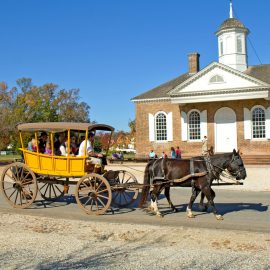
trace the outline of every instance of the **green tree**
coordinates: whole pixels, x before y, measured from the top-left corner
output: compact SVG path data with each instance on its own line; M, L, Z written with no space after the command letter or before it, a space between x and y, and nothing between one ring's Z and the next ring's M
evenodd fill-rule
M21 78L16 81L17 85L10 90L5 83L0 83L0 112L1 114L0 119L1 123L0 132L0 149L10 143L16 144L18 140L18 135L15 128L17 123L34 122L58 122L62 121L71 122L89 122L89 111L90 107L84 102L80 102L79 89L72 89L68 90L64 89L59 89L58 85L51 83L47 83L41 86L33 85L31 78Z
M14 129L14 126L11 119L12 119L12 108L16 91L16 89L12 88L14 89L9 90L7 84L3 82L0 82L0 150L6 148L10 143L10 138L12 133Z

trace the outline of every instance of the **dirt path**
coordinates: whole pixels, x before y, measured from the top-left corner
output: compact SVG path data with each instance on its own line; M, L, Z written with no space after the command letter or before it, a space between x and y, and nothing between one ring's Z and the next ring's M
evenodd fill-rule
M146 225L118 224L59 219L2 213L0 217L0 269L144 269L148 268L157 269L270 269L270 235L262 233L253 233L234 231L199 229L181 227L177 228Z

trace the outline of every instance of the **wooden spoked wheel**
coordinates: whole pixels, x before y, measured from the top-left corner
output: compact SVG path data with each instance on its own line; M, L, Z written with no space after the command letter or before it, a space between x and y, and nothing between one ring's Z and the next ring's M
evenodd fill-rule
M110 206L112 199L112 195L111 188L108 182L103 176L93 173L86 175L79 180L76 186L75 195L76 200L79 207L83 209L87 214L94 215L100 215L105 213Z
M47 182L41 183L39 186L39 190L42 198L48 201L54 201L64 196L65 192L64 191L64 187L62 184L52 183L49 182L50 180Z
M5 198L8 202L10 204L15 208L26 208L30 206L34 201L37 195L38 190L36 177L32 170L23 163L17 162L9 165L5 168L1 177L1 190Z
M135 176L131 173L127 171L123 170L119 170L116 177L115 182L116 185L120 186L116 188L112 187L113 192L112 197L113 195L112 200L114 205L119 207L123 207L127 206L131 204L137 199L139 192L139 188L133 187L132 188L133 183L134 185L138 184L138 182Z

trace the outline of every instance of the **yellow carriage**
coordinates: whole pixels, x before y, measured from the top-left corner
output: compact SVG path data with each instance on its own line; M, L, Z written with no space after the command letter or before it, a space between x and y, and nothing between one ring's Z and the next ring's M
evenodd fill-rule
M19 132L23 159L6 166L1 177L1 189L4 196L10 205L16 208L27 208L34 202L39 192L43 199L48 200L58 200L63 196L68 193L70 185L75 185L75 196L77 204L88 214L104 214L112 204L118 206L127 206L137 199L138 194L137 181L134 175L125 170L109 171L103 170L106 163L106 158L114 129L110 125L82 123L52 122L46 122L44 123L24 123L17 126ZM71 137L80 138L86 144L86 139L90 133L95 135L95 139L99 136L107 141L107 146L103 150L102 165L100 166L91 163L88 156L86 147L85 146L82 155L71 154ZM51 148L51 154L45 153L37 147L35 151L29 149L28 144L30 136L37 142L40 138L42 134L46 134L46 140L50 142ZM62 134L66 134L66 156L59 155L54 148L56 144L56 138Z

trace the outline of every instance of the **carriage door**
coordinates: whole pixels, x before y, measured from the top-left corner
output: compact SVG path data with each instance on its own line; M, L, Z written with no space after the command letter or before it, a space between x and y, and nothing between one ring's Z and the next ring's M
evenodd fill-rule
M217 111L214 118L215 122L215 152L232 152L233 149L237 149L237 135L236 118L236 114L231 108L225 107L218 109Z

